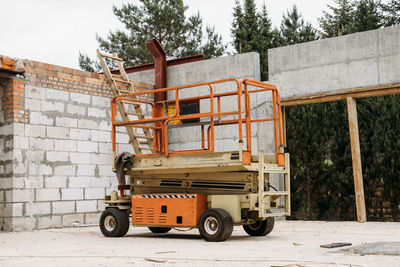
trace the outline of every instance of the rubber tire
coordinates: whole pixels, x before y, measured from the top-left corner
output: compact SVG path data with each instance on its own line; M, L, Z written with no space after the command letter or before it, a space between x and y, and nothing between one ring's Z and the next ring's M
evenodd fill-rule
M148 227L151 232L154 233L165 233L169 232L172 228L164 227Z
M129 229L129 216L127 212L123 210L120 210L116 208L108 208L103 211L103 212L100 218L100 229L102 233L105 237L121 237L125 235L128 231ZM113 230L111 231L107 230L105 226L105 221L108 216L112 216L114 218L115 222L115 226Z
M243 227L247 234L248 234L251 236L265 236L271 232L273 230L274 226L274 217L270 217L263 221L257 221L257 223L250 225L243 225Z
M233 225L233 220L229 213L226 210L218 208L212 208L206 210L200 217L198 226L201 237L207 241L213 242L217 242L226 240L232 235L233 229L234 223ZM208 233L205 228L204 224L209 217L213 217L217 220L218 224L218 228L216 233L212 234Z

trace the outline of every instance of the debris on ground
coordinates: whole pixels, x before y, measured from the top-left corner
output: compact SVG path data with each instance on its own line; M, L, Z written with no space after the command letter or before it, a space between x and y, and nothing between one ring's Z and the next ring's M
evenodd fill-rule
M319 246L322 248L336 248L346 246L350 246L353 244L351 243L347 243L341 242L343 243L338 242L340 243L332 243L321 245Z

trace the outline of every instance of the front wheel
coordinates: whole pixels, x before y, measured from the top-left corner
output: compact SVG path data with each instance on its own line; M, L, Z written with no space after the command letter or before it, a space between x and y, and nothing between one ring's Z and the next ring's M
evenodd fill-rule
M127 212L123 210L120 210L116 208L106 208L108 209L104 210L100 218L100 229L104 236L109 237L121 237L125 235L128 231L129 229L129 216Z
M257 221L256 223L247 225L243 225L243 227L247 234L248 234L251 236L264 236L268 234L273 230L274 226L274 217L269 217L265 220L261 221Z
M225 209L213 208L211 209L207 209L201 216L199 220L199 224L198 226L201 237L208 241L216 242L221 241L228 239L231 235L233 231L233 220L229 213Z

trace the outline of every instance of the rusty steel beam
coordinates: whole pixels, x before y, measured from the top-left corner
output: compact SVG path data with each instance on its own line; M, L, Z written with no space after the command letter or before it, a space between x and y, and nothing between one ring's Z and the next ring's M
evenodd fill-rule
M154 88L157 89L162 88L166 88L167 86L167 65L166 54L161 45L157 39L152 39L149 43L145 44L150 52L153 56L154 58L155 80ZM167 92L161 92L155 94L155 101L158 101L167 100Z

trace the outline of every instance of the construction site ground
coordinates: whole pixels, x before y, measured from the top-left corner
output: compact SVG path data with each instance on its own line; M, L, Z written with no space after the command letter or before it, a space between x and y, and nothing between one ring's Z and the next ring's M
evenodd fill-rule
M400 223L370 222L365 223L347 222L285 221L277 221L273 233L264 237L251 237L246 234L242 227L235 227L232 237L228 241L215 243L203 241L200 237L196 228L186 232L174 230L166 234L153 234L143 227L131 227L127 235L122 238L105 238L97 226L85 227L76 227L26 232L18 232L0 233L0 266L157 266L400 266ZM335 242L350 242L352 246L328 249L319 246Z

